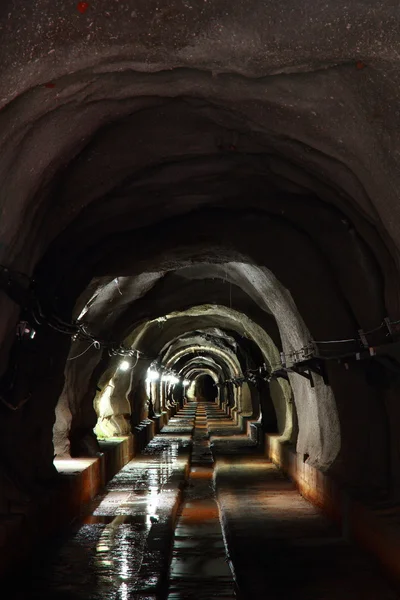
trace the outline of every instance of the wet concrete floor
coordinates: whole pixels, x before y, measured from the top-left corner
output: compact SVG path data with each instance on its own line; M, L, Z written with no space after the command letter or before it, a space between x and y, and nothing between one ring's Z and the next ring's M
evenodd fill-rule
M289 481L271 464L260 458L248 457L234 461L229 457L218 461L216 469L216 484L222 520L231 558L233 562L241 599L264 598L271 600L293 599L300 600L393 600L400 597L391 587L372 558L341 537L340 531L331 523L312 505L299 495L293 484Z
M219 516L219 511L213 483L214 461L210 446L207 417L214 407L200 402L197 407L191 461L191 469L174 537L173 555L169 575L170 584L168 596L168 600L194 599L205 600L215 598L231 599L236 597L234 579L225 544Z
M133 598L157 599L165 596L175 520L180 501L181 491L188 474L191 445L191 435L186 431L190 423L193 430L195 410L195 406L181 411L181 422L176 423L175 432L157 435L143 452L124 467L110 482L102 495L97 497L88 515L72 533L56 539L44 549L39 547L31 564L24 567L24 578L19 578L17 573L7 581L7 599L24 600L38 599L49 600L125 600Z
M252 441L238 431L216 404L198 401L187 404L153 440L142 454L134 459L111 480L103 494L96 499L87 517L70 534L56 538L44 548L38 548L34 559L15 573L2 589L7 600L145 600L166 599L171 600L224 598L283 600L392 600L400 598L391 588L372 559L341 538L340 533L310 504L299 495L292 484L266 459L260 454Z

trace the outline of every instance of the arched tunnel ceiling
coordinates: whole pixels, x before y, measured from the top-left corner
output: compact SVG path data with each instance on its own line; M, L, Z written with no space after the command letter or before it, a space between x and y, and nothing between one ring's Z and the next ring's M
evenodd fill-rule
M129 343L149 356L165 355L165 360L169 361L168 346L172 344L171 351L175 351L176 347L196 344L205 346L210 344L210 334L208 330L211 327L220 327L225 330L229 329L238 332L240 336L255 340L261 349L267 361L274 365L278 360L278 352L271 339L266 332L244 315L226 307L205 305L168 315L164 318L146 323L133 332L129 338ZM226 347L232 343L230 334L221 332L221 339L216 341L215 332L211 342L214 347L233 353L233 348ZM196 336L196 328L200 330ZM189 332L190 336L184 337Z
M222 333L218 340L209 336L206 332L191 336L190 335L173 340L163 357L164 364L172 367L181 359L185 359L189 354L198 353L202 356L206 355L212 357L214 361L219 356L225 363L229 365L230 369L238 374L240 370L240 363L237 348L233 349L230 345L230 339L229 332Z
M45 250L46 245L53 239L58 252L46 263L49 269L61 273L68 264L76 266L78 256L88 262L85 271L92 270L99 257L97 252L90 259L95 244L104 244L104 237L142 228L171 217L175 219L200 206L221 205L240 206L245 193L247 206L263 207L284 218L315 230L316 236L321 224L307 218L298 207L308 202L318 211L316 197L338 207L354 226L357 233L372 247L383 271L391 269L385 249L371 224L379 229L382 225L372 204L368 188L376 188L377 179L359 158L358 150L372 142L372 131L364 126L364 114L358 103L356 114L351 112L358 86L364 85L365 69L356 69L354 62L336 59L331 67L306 73L271 77L267 80L224 76L230 65L218 69L218 76L210 77L207 72L175 71L168 73L135 74L131 71L109 74L99 67L88 85L80 86L75 79L64 87L39 88L21 95L16 105L10 104L6 111L22 113L25 105L29 106L31 136L40 135L48 119L67 121L69 126L59 130L56 143L45 145L47 155L59 152L44 173L44 167L30 169L37 179L33 196L35 203L33 229L13 236L13 243L3 247L30 270L17 246L22 242L32 264ZM343 126L338 135L336 114L343 112L352 127ZM327 88L343 91L347 86L352 102L345 102ZM259 66L260 73L271 74L269 55ZM55 194L58 198L56 219L49 207ZM369 63L367 72L369 79L378 72ZM74 26L81 26L84 19L74 14ZM165 41L164 30L154 49L160 48ZM261 37L250 54L261 52ZM120 77L121 81L117 91L108 87ZM206 17L204 35L208 39L210 21ZM188 220L185 225L193 232L197 222ZM10 238L12 227L9 221L4 241ZM40 118L40 128L32 126L35 116ZM214 14L214 8L206 8L202 15ZM93 23L105 15L92 13ZM107 25L112 28L114 21L111 13ZM132 140L141 140L137 152ZM77 237L85 243L71 245ZM23 191L19 181L19 196L22 201ZM324 117L324 110L329 111L330 119ZM98 172L107 173L107 177L98 177ZM87 283L88 272L81 275ZM360 184L364 167L364 185ZM349 274L347 284L355 280ZM225 20L217 9L218 19ZM107 160L112 152L114 161ZM61 239L56 237L64 229ZM79 133L79 140L72 139Z
M373 329L386 317L400 318L398 263L400 244L400 225L397 104L399 43L397 5L385 2L287 3L219 0L203 3L175 0L167 6L160 0L89 3L84 15L69 3L15 0L0 7L0 29L2 37L0 92L0 264L34 277L34 290L46 315L58 314L69 323L91 299L91 307L83 317L101 338L142 343L156 357L172 339L211 327L232 332L232 309L241 316L236 321L265 354L297 349L312 340L353 338L360 328ZM74 361L65 363L70 341L42 327L36 338L39 349L25 378L33 401L49 397L45 423L52 424L52 412L65 379L63 398L72 405L92 401L92 389L107 359L81 341L71 345ZM291 380L299 413L299 451L311 455L317 464L330 465L338 455L341 433L351 439L346 401L337 409L332 390L345 397L345 388L360 408L362 397L340 373L325 390L320 381L311 392L304 381ZM5 294L0 295L0 373L6 370L21 308ZM167 329L154 327L154 319L175 314ZM210 318L192 311L200 305L209 307ZM37 418L28 403L29 422ZM43 454L50 455L48 441L43 443ZM10 439L16 435L17 425L9 430Z
M234 377L238 377L242 374L239 363L236 358L235 355L215 347L211 345L207 346L203 343L198 345L191 345L176 351L166 365L174 366L180 358L185 359L189 353L198 352L208 355L214 358L215 363L215 357L220 357L223 363L226 365L230 372ZM203 359L201 358L198 364L202 363Z
M306 9L296 3L284 13L272 3L265 5L232 3L228 11L223 1L200 7L179 2L165 13L156 1L145 6L133 1L124 3L124 18L121 24L122 6L109 11L101 2L82 15L76 9L35 3L0 14L4 46L9 51L2 53L2 127L8 155L3 167L7 227L2 233L1 258L30 272L51 240L57 240L57 270L52 259L48 268L62 272L64 260L76 266L77 257L112 233L151 226L157 220L179 216L201 206L241 203L245 193L247 206L266 206L288 220L294 219L286 204L300 205L317 197L340 209L372 248L383 271L392 269L384 246L390 239L397 244L395 172L386 177L395 155L392 150L398 135L393 126L385 130L396 74L392 66L396 56L392 7L373 2L356 7L312 5ZM25 165L23 182L15 169L9 168L18 155L17 164ZM368 159L367 148L374 148L374 163ZM21 26L25 37L12 35ZM142 28L150 14L152 25ZM25 214L23 231L18 219ZM82 244L70 244L78 235ZM379 36L369 34L378 26ZM292 36L291 19L296 25ZM49 33L56 27L57 37Z
M258 290L243 278L234 284L228 264L219 273L215 264L202 265L205 278L197 278L199 270L195 265L188 270L181 270L164 273L145 273L137 277L120 277L115 279L94 280L86 292L79 300L75 312L75 317L80 314L86 303L88 303L88 309L81 317L99 335L106 333L112 327L115 336L122 336L138 323L161 317L179 310L185 310L197 305L206 304L227 305L247 315L270 334L276 345L280 346L279 332L274 318L268 314L268 305L264 302L258 302ZM193 277L187 275L193 271ZM93 295L94 299L89 301Z
M355 177L352 182L348 167L336 157L328 159L322 148L314 149L307 135L299 144L300 132L295 132L289 115L292 107L299 110L297 126L308 130L310 115L302 104L301 93L305 94L301 81L293 107L288 101L287 81L271 79L269 86L259 80L232 82L237 92L228 102L226 85L202 75L205 84L197 87L202 100L187 98L179 100L184 94L175 86L171 99L163 104L159 99L147 106L124 106L127 116L122 122L120 113L114 117L109 106L107 120L96 121L100 129L74 152L74 159L51 177L48 170L45 188L39 183L35 186L33 220L24 220L24 228L6 249L12 249L13 262L27 270L32 270L23 255L31 262L44 256L37 271L38 289L51 307L68 314L76 298L93 276L107 273L119 275L183 266L195 258L221 262L234 258L269 267L291 292L308 326L316 337L349 336L358 326L371 327L382 320L390 308L397 309L396 278L390 277L394 267L385 244L378 234L381 224ZM321 313L315 308L328 303L332 325L326 322L313 323ZM146 104L145 83L129 89ZM101 106L107 100L93 97L88 108ZM184 86L191 73L178 72L179 84ZM57 220L49 203L56 194L57 200ZM140 153L135 152L132 139L140 139ZM246 197L247 214L238 210ZM58 103L51 116L55 118L62 107ZM282 117L270 113L277 105ZM17 248L23 239L24 253ZM45 253L45 245L52 242L49 252ZM140 76L157 79L158 74ZM107 173L107 177L98 177L98 172ZM5 240L12 229L11 219ZM159 91L165 84L160 77ZM365 294L369 297L368 307L364 301ZM328 71L313 76L328 76ZM345 74L351 65L343 65ZM40 121L45 128L46 115Z
M213 364L221 370L221 359L230 372L232 377L239 376L251 368L257 368L267 361L272 371L278 362L278 354L268 338L262 335L258 328L244 335L235 331L223 330L216 328L206 328L195 331L190 331L185 334L177 336L165 345L160 354L160 359L163 363L176 369L181 370L191 364ZM226 311L226 324L235 325L232 321L232 316ZM201 310L197 309L201 316ZM191 358L194 353L195 357Z
M351 336L360 326L370 328L380 323L387 312L382 292L382 278L371 256L355 243L353 258L344 253L335 267L325 253L312 242L310 236L280 221L272 221L268 218L247 213L244 221L242 211L231 217L225 212L195 214L183 220L163 224L148 231L142 239L138 233L134 238L120 234L102 245L103 258L96 256L97 269L122 274L154 268L168 270L187 265L190 260L199 260L209 262L223 262L234 257L246 257L246 261L264 266L258 272L257 279L272 270L285 287L290 290L299 309L312 333L319 339ZM57 280L52 267L50 280L48 269L39 272L39 283L44 285L47 298L58 297L55 306L60 311L66 310L65 298L78 292L73 284L83 283L79 273L80 268L88 270L88 265L82 256L68 277L67 266L61 289L55 290ZM339 256L344 248L340 236L332 250L334 256ZM342 272L351 284L344 286ZM364 300L365 294L370 298L367 306ZM326 306L329 310L321 311L320 306ZM42 283L45 272L47 284ZM343 234L351 235L347 228ZM269 284L268 293L274 288ZM265 262L269 268L265 271Z
M210 357L202 357L200 356L186 362L184 366L179 372L184 375L185 378L190 377L196 376L204 371L206 371L213 374L213 375L217 380L220 379L220 375L222 370L216 362Z

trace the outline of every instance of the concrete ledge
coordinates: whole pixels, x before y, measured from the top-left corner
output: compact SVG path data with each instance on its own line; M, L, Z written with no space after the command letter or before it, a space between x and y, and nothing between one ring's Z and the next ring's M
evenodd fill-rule
M118 437L102 441L100 441L100 447L104 456L100 457L102 461L102 480L106 483L116 474L121 470L122 466L126 465L135 455L135 444L134 435Z
M152 418L154 422L155 426L155 433L158 434L164 426L168 424L169 419L168 417L168 413L164 411L160 414Z
M262 427L262 424L257 420L253 420L249 418L246 423L248 437L255 443L256 443L258 447L261 451L264 449L265 437Z
M266 434L265 439L265 451L269 459L285 472L295 483L301 495L325 512L332 519L341 524L344 517L343 510L347 504L342 500L342 493L338 488L336 484L331 478L312 466L303 461L302 457L296 453L292 445L286 442L282 442L279 436Z
M292 479L302 496L322 510L328 517L336 522L341 526L344 538L353 539L363 548L375 557L397 587L400 587L400 507L393 507L388 511L371 509L350 498L346 492L329 476L303 461L302 457L298 455L290 444L281 441L279 437L266 434L265 439L265 452L269 459L280 468Z
M156 425L154 421L150 419L146 419L137 425L133 428L134 446L134 455L138 454L142 449L146 447L149 442L154 438L156 431Z
M28 503L18 506L12 506L13 514L0 516L0 578L4 576L29 556L37 545L45 539L66 527L75 519L81 516L88 504L100 491L105 485L134 455L134 443L133 436L111 439L101 444L103 453L94 458L60 459L55 461L55 465L60 475L56 480L53 487L34 498Z

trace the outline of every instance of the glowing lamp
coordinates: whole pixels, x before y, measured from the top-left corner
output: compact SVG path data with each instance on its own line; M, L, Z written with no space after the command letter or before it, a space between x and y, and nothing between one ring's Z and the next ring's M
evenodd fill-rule
M159 375L158 371L149 369L147 372L147 374L146 381L149 382L156 381L159 379Z
M167 382L173 384L175 384L179 382L179 378L171 374L167 374L162 376L162 381Z

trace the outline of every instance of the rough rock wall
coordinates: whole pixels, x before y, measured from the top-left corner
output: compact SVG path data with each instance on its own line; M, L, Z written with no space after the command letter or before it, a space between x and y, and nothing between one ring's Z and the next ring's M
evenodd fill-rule
M272 271L279 282L290 293L307 330L316 340L353 336L357 328L375 328L386 315L399 318L398 265L400 210L397 195L399 186L397 97L399 43L397 5L384 2L288 3L224 0L206 3L126 0L114 3L98 0L80 11L75 3L15 0L1 5L0 100L0 263L37 277L37 288L46 309L70 318L76 301L93 277L130 275L179 268L195 260L248 262ZM391 484L397 489L396 386L389 390L371 389L361 368L348 373L331 365L332 391L317 388L317 406L304 383L293 382L300 426L298 448L322 466L330 464L340 448L336 465L344 478L364 487L370 481L386 487L390 460ZM31 400L13 414L2 404L2 462L25 486L51 475L51 432L55 405L62 388L67 345L64 338L44 328L37 333L38 355L31 363L44 376L20 375L21 391L29 390ZM7 372L19 309L3 292L0 296L0 374ZM66 411L71 410L80 377L87 381L89 370L68 374ZM376 444L372 445L374 422L379 424ZM17 435L24 442L16 451L12 443ZM290 345L290 332L282 335L284 345ZM84 427L95 417L91 407ZM334 424L333 433L326 430L330 418ZM7 399L18 403L19 392ZM97 323L106 316L101 309Z

